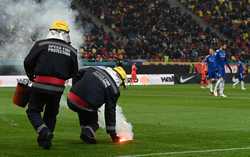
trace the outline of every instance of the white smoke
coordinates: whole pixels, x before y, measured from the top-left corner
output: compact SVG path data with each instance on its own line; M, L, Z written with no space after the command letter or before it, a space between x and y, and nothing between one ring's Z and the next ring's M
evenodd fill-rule
M51 24L54 20L64 20L68 22L70 26L70 34L72 45L76 48L78 48L82 42L82 30L79 29L75 23L75 17L77 16L77 12L73 11L70 7L71 3L71 0L40 0L41 2L39 3L34 0L0 0L0 57L7 58L12 58L17 59L24 58L27 54L33 44L34 40L45 39L48 33L48 29Z
M127 122L127 120L123 113L122 109L118 104L116 107L116 131L118 136L126 140L133 140L133 130L131 123ZM104 104L100 109L99 107L98 118L98 123L101 128L105 129L105 120L104 113L105 109Z

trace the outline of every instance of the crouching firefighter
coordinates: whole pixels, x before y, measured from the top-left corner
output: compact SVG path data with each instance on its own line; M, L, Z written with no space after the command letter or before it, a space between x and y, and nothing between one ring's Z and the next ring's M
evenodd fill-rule
M29 120L37 132L38 134L37 141L39 146L45 149L49 149L52 143L53 133L56 123L56 117L58 113L59 109L59 105L60 99L64 89L65 80L71 78L77 74L78 70L78 64L76 50L70 45L69 28L68 24L64 21L56 20L58 21L54 21L49 29L47 39L38 41L36 42L26 57L24 61L24 67L27 75L32 82L31 91L29 101L28 108L26 112ZM41 115L41 111L42 113L44 109L43 118Z
M73 80L73 85L68 94L67 101L69 108L74 111L77 112L79 119L81 130L80 138L86 143L91 144L96 144L95 133L99 127L98 122L98 108L105 104L105 116L106 131L110 136L114 143L119 142L120 138L116 132L116 104L120 94L119 86L124 82L126 78L126 74L125 70L121 67L110 68L108 67L88 67L90 68L81 69Z

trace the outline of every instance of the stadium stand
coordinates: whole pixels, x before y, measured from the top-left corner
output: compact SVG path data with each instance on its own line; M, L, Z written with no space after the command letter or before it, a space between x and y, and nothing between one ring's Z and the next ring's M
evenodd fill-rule
M97 25L92 19L81 14L78 18L82 23L85 33L83 35L84 41L79 50L83 60L94 61L132 60L136 60L140 59L150 61L157 61L162 62L167 59L171 59L171 61L198 61L202 56L206 55L209 47L217 48L218 41L220 40L218 36L210 31L209 27L205 28L200 27L198 23L189 15L181 12L180 8L171 6L167 0L78 0L74 0L74 5L79 5L78 9L82 9L87 8L91 15L97 17L105 26L109 27L119 35L115 37L112 33L108 33L104 28ZM247 55L249 58L249 50L250 46L249 35L250 24L249 20L250 4L249 0L233 1L235 0L212 0L208 1L190 0L179 0L180 4L190 9L196 15L200 17L210 25L225 35L229 39L229 52L233 55L240 53ZM0 29L0 45L4 43L11 32L2 27ZM3 12L0 16L0 20L5 20L5 16Z
M90 10L90 12L115 31L121 33L129 41L123 45L128 59L143 59L161 61L165 55L174 61L195 61L200 56L202 56L207 53L207 49L211 46L217 48L216 46L219 39L216 35L211 33L209 29L202 30L202 28L193 20L187 15L183 15L179 10L179 8L171 8L166 0L161 0L151 1L147 0L127 1L121 0L115 1L109 0L93 1L82 1L81 5L83 5ZM187 0L189 1L179 0L182 4L191 9L194 13L226 36L232 42L229 42L229 50L232 55L240 53L247 55L249 59L249 7L249 1L233 1L215 0L209 1Z
M91 61L91 60L102 61L121 60L125 59L126 55L125 51L123 47L124 40L120 39L115 39L112 35L112 34L105 32L105 30L101 27L100 29L90 18L82 17L81 21L85 31L85 34L83 35L84 39L84 43L81 46L79 51L82 58Z
M209 29L203 30L189 15L185 15L180 12L179 8L171 8L168 1L162 0L161 1L141 0L130 1L120 0L115 1L111 0L95 0L89 1L83 0L80 4L89 9L92 14L96 16L104 23L109 26L115 31L119 33L128 40L123 44L127 59L144 59L156 61L162 61L165 55L174 61L195 61L198 57L206 54L209 46L215 45L218 40L217 36L209 31Z
M180 2L188 8L194 13L222 33L231 40L234 48L233 53L249 53L250 41L249 42L250 24L250 16L249 18L250 10L250 1L246 0L237 1L231 0L212 0L208 1L190 0L180 0Z

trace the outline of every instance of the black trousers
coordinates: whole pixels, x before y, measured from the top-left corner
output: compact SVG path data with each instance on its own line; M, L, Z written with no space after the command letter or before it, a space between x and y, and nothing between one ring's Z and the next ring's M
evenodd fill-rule
M26 111L28 117L31 123L36 130L42 125L45 124L51 132L53 132L55 128L56 122L56 117L59 111L59 104L62 93L56 92L52 92L50 91L46 92L46 91L35 88L32 88L32 90L29 101L28 108ZM41 116L41 112L42 112L44 111L43 117Z
M83 111L78 112L78 115L81 128L82 127L89 126L95 131L99 128L98 121L98 115L97 111L89 112L91 111L87 111L81 110Z

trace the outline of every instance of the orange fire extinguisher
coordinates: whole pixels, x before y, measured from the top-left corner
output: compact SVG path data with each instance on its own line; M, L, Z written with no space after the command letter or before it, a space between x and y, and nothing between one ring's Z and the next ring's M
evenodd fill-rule
M28 80L24 79L25 80L18 81L15 91L13 98L13 103L18 106L23 108L27 105L29 100L31 87L29 85L32 83Z

